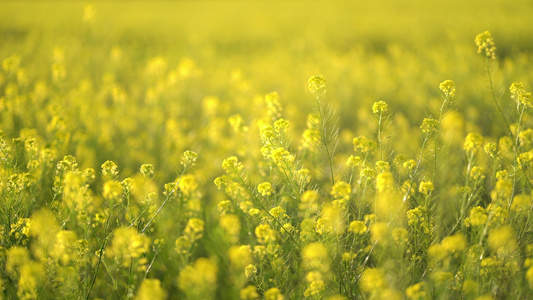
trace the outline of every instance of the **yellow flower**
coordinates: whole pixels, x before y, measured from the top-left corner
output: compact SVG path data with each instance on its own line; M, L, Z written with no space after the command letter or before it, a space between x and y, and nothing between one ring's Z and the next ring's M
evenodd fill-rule
M493 142L488 142L490 143L485 144L484 148L484 152L490 156L494 158L498 154L497 149L497 144Z
M518 103L524 105L528 107L533 107L533 98L531 93L526 91L523 83L521 82L519 83L514 83L510 86L511 98L516 100L517 102Z
M329 258L328 251L321 243L317 242L313 242L305 246L302 252L303 264L305 268L310 269L327 270L329 267L329 262L330 264Z
M349 155L351 156L347 159L346 164L348 167L352 167L352 168L357 166L360 165L361 161L361 158L358 156Z
M372 242L375 243L383 239L387 233L388 227L387 223L381 222L376 222L370 226L370 230L371 238Z
M282 109L281 105L279 101L279 94L276 92L272 92L270 93L265 95L265 101L267 105L269 115L273 117L278 118L281 114Z
M265 291L264 298L266 300L283 300L284 298L284 297L279 289L274 287L275 288L271 288Z
M361 276L360 283L359 283L361 290L367 293L372 293L383 289L387 287L387 285L383 271L380 269L367 268Z
M77 251L76 244L77 238L75 232L66 230L62 230L57 233L54 248L52 252L52 256L58 260L62 264L60 265L65 265L69 264L72 260L76 259Z
M167 293L161 286L161 282L157 279L144 279L134 299L137 300L163 300L167 298Z
M184 235L192 242L194 242L199 239L203 236L204 226L204 221L200 219L196 218L190 218L186 226L184 231Z
M511 210L517 212L528 212L530 207L531 207L532 202L531 195L521 194L519 195L514 196L513 201L511 205Z
M463 148L467 153L468 154L472 153L476 153L478 149L480 149L483 145L483 141L484 141L483 137L479 134L475 133L470 133L466 136Z
M107 179L116 179L118 176L118 169L117 165L113 162L108 160L101 166L102 172L103 177Z
M190 249L192 245L190 240L187 237L183 236L182 236L177 239L176 238L175 246L175 250L180 254L186 254Z
M497 251L503 254L510 254L515 251L516 251L518 247L513 230L508 226L504 226L493 230L489 232L488 244L493 251Z
M324 77L320 75L316 75L318 76L313 76L309 78L308 83L308 87L310 91L311 92L317 94L321 91L323 92L321 93L325 93L326 85L326 81Z
M420 282L420 283L415 284L408 287L405 292L408 299L418 300L419 299L425 299L426 296L427 298L427 294L425 290L424 291L425 286L424 282Z
M258 295L256 287L252 285L248 285L248 286L240 290L239 294L241 300L251 300L258 299L259 297L259 293Z
M10 248L7 253L7 258L6 269L7 273L15 277L19 271L21 266L27 263L31 262L30 256L28 250L23 247L16 246Z
M353 139L354 149L356 151L360 151L363 153L369 152L374 149L375 145L375 142L366 138L365 136L360 136Z
M17 296L21 299L37 299L40 287L46 280L46 275L44 267L40 264L35 262L30 262L20 267L20 278L18 282L17 292Z
M259 184L257 188L258 192L263 196L269 196L271 195L273 191L270 182L264 182L260 184Z
M272 160L279 166L289 165L293 163L295 158L289 151L282 147L278 147L272 151L271 156Z
M321 212L320 217L317 221L317 225L316 232L320 234L330 233L337 234L342 234L345 229L344 221L342 217L342 213L341 209L337 206L328 203L323 207Z
M465 220L465 223L470 226L480 226L485 224L488 218L488 216L486 213L485 209L479 206L473 208L470 212L470 216Z
M441 245L450 253L457 253L461 252L465 250L467 246L467 242L464 236L460 233L456 233L456 234L449 236L446 237L442 240Z
M533 289L533 267L531 267L527 270L526 274L526 278L528 283L531 289L532 287Z
M439 88L442 92L446 98L453 98L455 95L456 90L454 81L450 80L446 80L441 83L440 82Z
M399 245L403 245L407 244L408 240L408 231L404 228L400 228L394 228L392 231L392 237L396 244Z
M280 206L277 206L273 208L268 212L275 218L281 218L287 215L285 209Z
M198 258L193 265L189 265L182 269L178 277L178 287L190 297L187 298L196 299L209 299L213 298L216 287L218 270L216 264L211 260L207 258Z
M376 178L376 187L378 192L381 193L386 192L384 191L389 191L394 188L394 184L395 185L393 176L391 172L381 172Z
M349 226L349 231L354 233L357 234L361 235L367 232L367 226L363 223L365 222L361 221L355 220L357 221L352 221Z
M313 281L309 284L307 289L305 290L304 295L306 297L308 297L320 294L321 292L325 290L325 285L324 281L320 280L318 281Z
M122 194L122 186L119 181L111 180L106 182L104 185L104 191L103 193L104 199L109 200L118 199Z
M383 113L388 111L388 104L384 101L377 101L379 102L375 102L372 107L372 110L374 114L383 114Z
M148 251L150 240L147 236L138 233L135 227L125 227L114 230L113 238L110 246L107 247L106 252L106 256L115 258L122 261L124 267L129 265L132 259L140 258L142 255Z
M151 164L143 164L140 169L141 174L147 179L149 179L153 177L154 175L154 166Z
M424 118L424 119L421 126L420 127L423 133L427 133L425 134L431 133L437 130L439 125L438 120L428 118Z
M188 150L186 150L183 154L182 160L181 163L187 168L191 167L195 165L198 157L198 155L196 152Z
M334 198L335 199L339 199L348 200L350 197L351 192L351 188L349 184L343 181L337 181L333 187L332 186L331 194Z
M249 264L245 269L245 277L250 280L254 279L254 278L257 273L257 269L255 265L251 264Z
M231 246L228 251L228 255L232 268L241 272L246 266L251 264L253 260L252 255L252 250L250 245L241 245L237 246Z
M427 195L433 191L434 190L434 186L432 182L430 181L421 181L419 187L419 192L425 195Z
M179 179L178 184L179 189L186 195L188 196L193 194L197 189L198 188L198 184L196 180L194 175L190 174L185 174Z
M225 159L222 164L222 168L228 173L235 172L240 172L243 168L243 164L240 162L239 162L237 157L233 156L232 156Z
M241 228L241 224L238 216L231 214L226 214L222 216L221 215L219 222L220 225L225 231L229 236L231 241L233 242L237 242L238 241Z
M259 224L255 229L255 235L257 236L259 243L263 244L267 244L275 241L276 240L275 231L267 224Z
M491 59L495 59L496 58L495 54L496 48L494 41L489 31L485 31L485 32L478 34L475 39L476 46L478 47L478 52L479 54L483 54L487 57Z
M483 167L477 166L473 166L470 173L470 178L471 176L473 180L482 180L486 177L483 175L484 171Z

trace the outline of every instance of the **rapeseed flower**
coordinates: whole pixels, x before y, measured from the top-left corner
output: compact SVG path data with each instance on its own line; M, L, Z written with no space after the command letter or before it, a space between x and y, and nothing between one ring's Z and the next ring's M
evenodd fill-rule
M272 187L270 182L264 182L260 184L259 184L257 188L258 192L263 196L270 196L272 193L273 192Z
M310 77L308 81L308 85L309 91L313 93L318 95L320 93L318 92L325 93L326 91L326 81L324 77L320 75L316 75L318 76L314 76Z
M167 293L161 286L161 282L157 279L144 279L134 299L137 300L163 300L167 298Z
M485 31L485 32L478 34L475 39L476 46L478 47L478 53L480 54L484 54L487 58L494 59L496 58L496 47L493 39L489 31Z

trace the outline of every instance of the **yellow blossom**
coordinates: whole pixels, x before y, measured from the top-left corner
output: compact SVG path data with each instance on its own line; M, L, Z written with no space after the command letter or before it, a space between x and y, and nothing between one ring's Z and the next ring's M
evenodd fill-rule
M357 234L361 235L367 232L367 227L363 221L361 221L355 220L357 221L352 221L349 226L349 231L354 233Z
M267 290L265 292L264 296L265 300L282 300L285 298L279 289L274 287Z
M264 182L260 184L259 184L257 188L258 192L263 196L269 196L271 195L273 191L270 182Z
M463 148L467 153L468 154L472 154L476 153L478 149L480 149L483 145L483 141L484 141L483 137L479 134L475 133L470 133L466 136Z
M248 285L248 286L240 290L239 294L241 300L251 300L258 299L259 297L259 293L258 295L256 287L252 285Z
M316 75L318 76L313 76L309 78L308 83L308 87L310 92L317 94L322 91L322 93L325 93L326 85L326 81L324 77L320 75Z
M440 82L439 88L446 98L453 98L455 95L456 90L454 81L450 80L446 80L441 83Z
M372 107L372 110L374 114L383 114L383 113L388 111L388 106L386 102L384 101L377 101L379 102L375 102Z
M493 39L489 31L485 31L485 32L478 34L475 39L476 46L478 47L478 53L483 54L487 57L491 59L495 59L496 57L496 47Z
M161 282L157 279L144 279L134 299L137 300L163 300L167 298L167 293L161 286Z
M259 242L263 244L267 244L275 241L276 239L275 231L267 224L259 224L255 229L255 234L258 239Z

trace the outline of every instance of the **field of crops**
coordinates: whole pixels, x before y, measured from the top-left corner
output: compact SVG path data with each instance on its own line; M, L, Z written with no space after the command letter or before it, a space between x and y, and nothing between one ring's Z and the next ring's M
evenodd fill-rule
M205 0L197 1L0 1L0 299L332 299L526 299L533 294L533 54L533 3L525 0L441 1L407 0L403 1Z

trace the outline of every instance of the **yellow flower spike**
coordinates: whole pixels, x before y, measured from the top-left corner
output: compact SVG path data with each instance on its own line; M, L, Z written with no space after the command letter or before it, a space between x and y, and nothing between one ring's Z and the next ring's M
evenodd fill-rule
M367 227L363 221L355 220L357 221L353 221L350 223L348 231L360 235L362 235L366 233L368 228Z
M308 87L310 92L318 95L321 91L321 93L326 93L326 81L324 77L320 75L316 75L318 76L313 76L309 78L308 83Z
M151 164L143 164L140 169L141 174L147 179L149 179L153 177L154 175L154 166Z
M482 135L475 133L470 133L466 136L463 148L467 153L468 154L472 153L476 153L483 145L483 143L484 139Z
M200 219L196 218L190 218L184 230L184 235L192 242L194 242L203 237L204 227L204 221Z
M517 102L518 103L528 107L533 107L533 98L531 92L527 92L522 82L518 82L520 83L513 83L510 87L511 98L516 100Z
M222 168L228 173L234 172L239 172L243 169L243 165L242 163L238 161L238 158L234 156L230 156L224 160L222 164Z
M427 134L435 132L438 128L438 120L428 118L424 118L424 119L420 128L422 131L422 132Z
M270 182L264 182L260 184L259 184L257 188L258 192L263 196L270 196L272 193L273 192L272 187Z
M478 34L475 39L476 46L478 47L478 52L479 54L483 54L488 58L492 59L496 59L496 47L493 39L490 32L489 31L485 31L485 32Z
M433 182L429 181L421 181L419 187L419 192L425 195L427 195L431 193L434 189L434 187Z
M455 86L455 82L451 80L446 80L441 83L440 82L439 88L446 98L451 98L455 97L456 90Z
M258 239L259 243L264 244L268 244L276 241L276 235L274 230L267 224L259 224L255 229L255 234Z
M102 172L103 177L107 179L116 179L118 176L118 169L117 165L113 162L108 160L101 166Z
M334 184L330 193L335 199L349 200L351 193L351 188L349 184L343 181L339 181Z
M480 226L485 224L488 219L488 216L484 208L477 206L479 207L474 207L470 212L470 213L469 217L465 219L465 223L470 226Z
M246 278L250 280L253 280L257 274L258 271L256 266L252 264L249 264L245 269L245 273L244 273Z
M377 101L379 102L375 102L372 107L372 110L374 114L382 114L388 111L388 104L384 101Z

